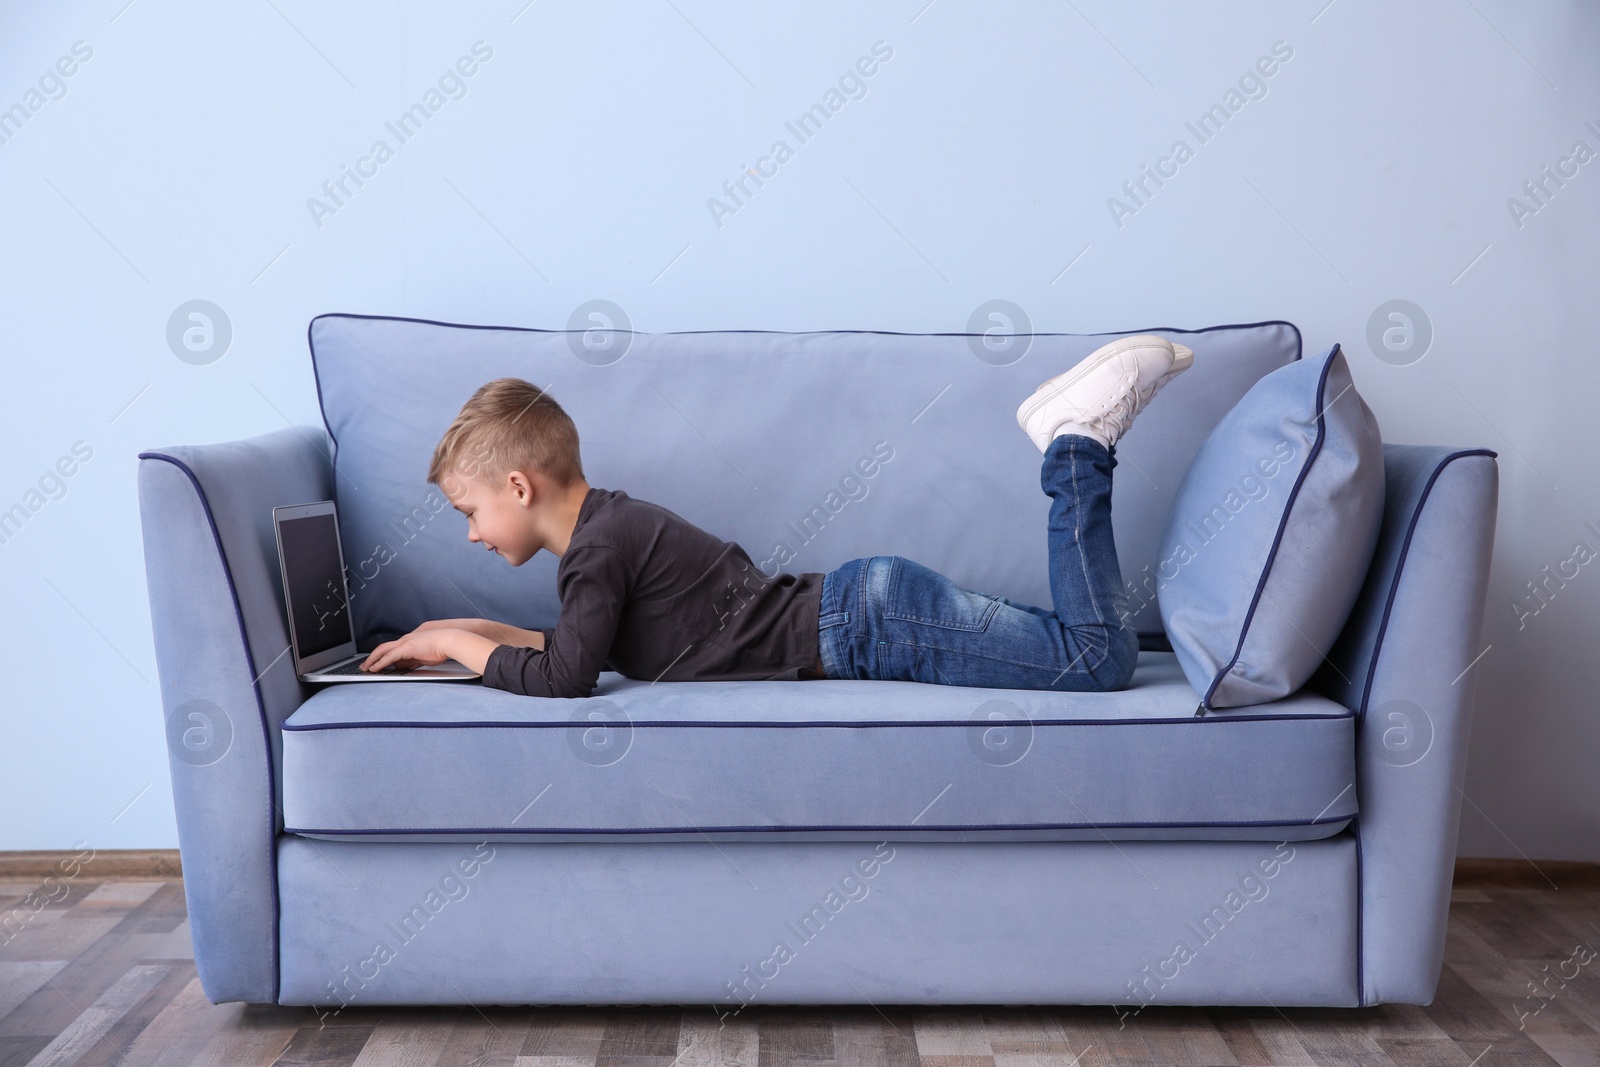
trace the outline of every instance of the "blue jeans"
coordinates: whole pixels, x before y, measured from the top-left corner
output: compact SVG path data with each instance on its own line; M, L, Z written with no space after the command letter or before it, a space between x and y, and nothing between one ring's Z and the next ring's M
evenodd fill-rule
M1138 636L1122 609L1125 602L1111 524L1113 451L1088 437L1069 433L1055 437L1044 455L1041 486L1052 499L1048 522L1049 578L1054 611L962 589L945 576L902 556L876 556L847 562L824 576L819 619L819 653L826 678L914 681L958 686L1069 691L1113 691L1128 686L1139 654Z

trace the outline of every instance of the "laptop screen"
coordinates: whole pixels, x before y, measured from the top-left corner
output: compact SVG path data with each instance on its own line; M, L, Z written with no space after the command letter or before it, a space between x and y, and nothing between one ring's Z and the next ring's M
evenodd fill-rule
M278 524L285 573L284 578L288 599L292 607L293 633L299 657L305 659L351 641L353 634L345 596L335 517L331 513L281 520Z

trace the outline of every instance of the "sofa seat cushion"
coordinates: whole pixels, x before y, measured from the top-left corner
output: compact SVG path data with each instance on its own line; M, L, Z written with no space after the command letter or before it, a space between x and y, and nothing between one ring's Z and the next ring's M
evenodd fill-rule
M1244 712L1195 717L1195 695L1172 653L1144 652L1130 688L1109 694L987 689L869 680L647 683L606 671L594 697L566 700L522 697L472 684L390 682L328 685L282 724L284 829L307 837L372 840L880 839L985 840L1301 840L1337 834L1356 812L1353 717L1344 707L1308 690Z

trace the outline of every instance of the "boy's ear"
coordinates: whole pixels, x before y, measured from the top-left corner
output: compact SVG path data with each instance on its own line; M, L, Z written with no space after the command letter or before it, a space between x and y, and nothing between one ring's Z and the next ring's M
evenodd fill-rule
M507 489L516 497L518 502L526 507L531 506L536 496L535 487L530 477L522 471L512 471L507 476Z

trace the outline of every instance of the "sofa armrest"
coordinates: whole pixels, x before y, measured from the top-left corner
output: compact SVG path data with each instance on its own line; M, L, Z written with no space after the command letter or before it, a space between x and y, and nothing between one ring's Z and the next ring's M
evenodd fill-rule
M1476 679L1483 669L1481 632L1498 505L1498 454L1490 450L1385 444L1386 505L1379 543L1365 585L1340 636L1310 685L1357 714L1357 791L1360 811L1355 824L1359 875L1358 957L1362 1003L1432 1003L1442 965Z
M138 487L147 579L186 896L199 978L209 1000L275 1003L278 997L276 835L281 829L280 724L310 693L292 671L271 507L331 498L332 484L325 430L292 428L246 440L151 450L139 454Z

